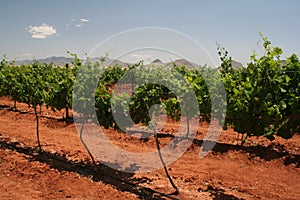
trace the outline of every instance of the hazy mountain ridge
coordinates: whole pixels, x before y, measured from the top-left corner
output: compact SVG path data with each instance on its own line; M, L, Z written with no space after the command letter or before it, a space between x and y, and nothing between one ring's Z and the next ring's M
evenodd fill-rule
M173 64L175 64L179 66L185 65L188 69L194 68L199 66L201 65L196 64L184 59L180 59L166 63L164 63L159 59L155 59L150 63L145 66L173 66ZM74 58L72 57L57 56L53 56L49 57L40 59L35 59L39 62L48 64L53 63L57 65L63 66L67 63L71 64L74 60ZM127 63L116 59L112 59L107 57L104 58L104 62L101 62L103 61L103 57L97 57L93 58L88 58L89 61L93 63L97 62L101 63L105 66L112 66L116 64L117 64L122 67L126 67L130 65L132 65L132 63ZM33 60L25 59L27 60L17 60L16 59L15 64L19 65L24 64L29 64L33 62ZM232 63L234 69L238 69L243 67L242 63L233 60ZM81 60L84 62L87 60Z
M14 63L18 65L25 64L29 64L31 63L35 60L36 60L41 63L45 63L48 64L53 63L57 65L64 65L66 63L70 63L75 59L71 57L57 56L52 56L50 57L38 59L33 59L19 60L14 61Z

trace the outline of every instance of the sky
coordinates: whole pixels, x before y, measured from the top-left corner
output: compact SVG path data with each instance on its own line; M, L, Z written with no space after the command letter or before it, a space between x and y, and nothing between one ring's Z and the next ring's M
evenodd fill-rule
M2 0L0 4L0 56L6 55L10 59L23 60L21 59L43 58L51 56L68 56L67 49L83 58L87 53L90 57L101 56L107 52L108 56L117 57L126 61L136 61L133 59L141 59L152 60L159 58L167 63L171 58L173 54L180 58L195 57L206 53L213 63L220 63L217 53L217 43L226 48L233 59L244 64L248 62L251 54L255 51L259 54L263 53L260 31L271 41L273 46L280 46L283 50L283 59L294 53L300 56L300 0L223 0L192 0L188 1L170 0L154 0L150 1L136 0L112 0L108 1L98 0L81 1L77 0L53 0L49 1L43 0ZM191 41L200 45L203 51L192 47ZM155 34L151 28L141 31L145 27L157 27ZM118 51L123 44L127 53ZM153 48L141 50L146 45ZM165 46L159 47L159 44L166 44ZM185 48L185 52L179 51Z

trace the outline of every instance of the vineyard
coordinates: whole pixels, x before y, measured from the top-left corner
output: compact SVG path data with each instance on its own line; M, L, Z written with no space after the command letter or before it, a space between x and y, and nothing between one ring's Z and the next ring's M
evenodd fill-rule
M267 38L264 38L265 55L259 58L252 54L251 61L247 67L236 71L232 66L232 61L226 50L220 47L218 52L222 61L221 67L216 69L206 66L188 70L185 66L173 66L173 68L157 67L145 67L142 62L124 69L117 65L110 67L104 67L97 63L83 63L75 54L71 54L75 59L72 66L59 67L52 64L41 64L35 61L30 65L13 66L3 58L0 67L0 74L1 78L0 87L0 96L10 96L15 102L22 102L33 108L38 117L37 107L45 105L54 111L72 107L72 95L73 87L76 92L74 96L76 111L85 115L90 115L92 110L96 108L97 118L100 125L106 128L112 127L119 129L118 125L114 120L113 112L123 113L128 112L135 123L148 123L150 119L147 113L152 105L159 104L163 106L169 117L178 121L181 116L197 114L188 112L195 108L190 108L186 105L181 105L183 101L193 101L189 99L185 99L191 91L195 92L200 114L204 120L209 122L213 118L218 118L226 129L229 125L236 131L247 136L258 136L262 135L272 140L277 135L286 139L290 138L299 131L300 101L300 62L298 57L293 53L283 64L279 58L283 51L277 47L273 48ZM131 91L132 97L122 91L115 95L114 84L132 87ZM218 105L226 106L212 106L212 101L216 101ZM86 95L94 93L95 100ZM226 94L222 93L224 83ZM65 118L69 118L67 110ZM225 115L225 123L221 121ZM127 73L133 69L134 73ZM75 81L75 76L80 72Z
M270 41L263 37L265 53L260 58L253 54L247 66L236 69L232 67L232 59L224 48L218 47L218 53L222 62L220 67L216 68L205 66L190 68L183 66L146 66L141 62L127 67L113 66L103 66L103 59L96 63L81 60L74 54L70 53L74 58L73 63L58 67L54 64L44 64L34 61L27 65L15 65L4 57L0 64L0 95L2 124L1 133L1 154L0 167L8 155L3 153L5 148L15 151L14 156L21 162L20 153L31 157L44 165L51 163L54 155L66 163L60 170L72 171L84 176L93 175L92 181L101 183L104 188L109 186L103 184L113 185L124 198L133 198L132 194L142 198L178 198L165 195L169 190L160 193L148 188L149 185L155 187L150 179L161 181L161 171L139 177L116 179L118 171L111 171L103 166L99 168L104 178L95 178L97 173L87 157L84 149L75 138L76 133L70 137L73 144L65 144L68 137L63 134L62 143L54 145L56 149L52 156L48 145L54 137L58 142L62 131L69 132L66 127L70 127L72 134L76 132L72 121L80 118L89 123L97 123L105 129L105 134L121 146L128 141L133 144L127 148L153 149L158 142L153 138L146 140L130 139L130 135L126 134L134 125L148 125L152 123L149 111L156 105L160 105L168 117L166 125L160 133L156 133L156 140L161 139L161 145L167 144L172 134L170 130L175 130L181 120L185 120L188 127L192 118L199 116L199 125L196 138L187 153L193 154L194 158L188 155L183 158L189 160L187 167L193 168L192 160L197 158L195 151L200 149L197 142L203 140L204 136L198 133L205 133L210 122L217 120L224 130L220 139L223 143L218 142L211 156L209 153L206 163L213 163L220 166L223 159L228 159L229 164L224 166L230 174L220 179L219 184L213 183L213 175L205 174L210 177L209 181L196 173L202 172L192 169L190 178L183 174L185 169L181 159L172 166L182 169L183 173L172 171L174 182L185 182L183 195L178 197L183 200L187 194L194 198L201 198L188 193L194 183L201 179L206 180L206 186L196 188L198 193L206 192L208 197L215 197L221 199L256 199L262 196L266 198L285 198L272 193L253 192L248 189L236 191L233 185L242 183L238 176L236 182L230 180L230 176L235 177L229 168L249 165L249 177L255 179L255 166L263 171L258 172L263 177L264 165L270 161L272 173L277 173L276 168L283 169L278 175L278 179L271 179L275 182L288 177L289 173L294 174L291 188L285 188L284 195L292 191L291 199L300 198L300 193L293 193L300 184L293 180L299 179L300 85L300 59L294 54L283 61L281 57L282 51L279 47L272 47ZM29 126L28 130L35 131L38 150L34 149L33 132L25 136L3 125L11 118L17 118L26 109L26 115L34 116L34 120L21 118ZM27 147L21 147L8 140L12 137L26 141ZM43 127L50 121L58 126L58 131ZM86 189L95 187L83 180ZM75 143L80 149L79 153L71 148ZM200 170L213 170L200 164ZM243 134L236 145L235 141L237 135ZM70 154L72 158L60 155L61 152ZM113 188L108 188L108 194L114 195ZM250 182L245 181L247 187L252 187ZM61 168L56 164L52 164L52 168ZM287 186L274 185L269 188L282 187ZM52 117L45 117L46 113L51 113ZM75 119L71 118L74 113L78 113ZM220 170L217 175L227 172ZM75 162L77 156L81 161ZM118 184L125 183L123 188ZM269 156L270 152L277 155ZM233 141L235 145L227 144ZM258 157L251 160L251 156ZM115 174L114 178L108 175ZM240 155L242 151L246 156ZM66 176L70 182L73 180ZM226 182L222 187L222 181ZM66 149L60 147L65 145Z

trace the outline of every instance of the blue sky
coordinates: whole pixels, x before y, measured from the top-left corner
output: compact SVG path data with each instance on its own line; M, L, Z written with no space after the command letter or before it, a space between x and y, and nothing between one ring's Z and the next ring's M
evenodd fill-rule
M144 27L159 27L171 29L181 32L191 37L203 46L210 55L214 62L219 63L216 47L216 41L228 50L233 59L246 63L253 51L262 53L259 31L261 31L271 40L272 44L281 47L284 52L283 59L293 53L300 54L300 1L294 0L253 0L249 1L243 0L211 0L201 1L155 0L149 1L135 0L119 1L113 0L109 1L93 0L88 1L70 0L54 0L50 1L34 0L7 0L0 2L0 56L6 53L9 59L41 58L51 56L67 56L66 49L83 56L84 52L88 52L101 42L113 35L130 29ZM132 37L129 42L135 42ZM147 59L156 59L152 56ZM179 47L184 44L178 43ZM192 52L196 56L197 52Z

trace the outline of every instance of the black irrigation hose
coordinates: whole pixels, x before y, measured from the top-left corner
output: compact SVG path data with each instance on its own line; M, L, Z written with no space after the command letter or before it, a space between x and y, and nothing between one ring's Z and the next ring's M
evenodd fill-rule
M94 158L89 150L82 137L83 130L84 128L84 124L83 124L80 131L80 139L82 143L87 151L89 155L92 160L93 164L95 164L95 162Z
M131 192L131 193L143 195L147 197L144 199L162 199L158 197L157 198L153 197L146 196L147 195L159 194L160 196L170 198L168 199L174 200L178 200L178 198L171 196L175 194L167 194L157 191L152 190L152 189L141 186L139 186L136 184L116 177L100 171L90 166L86 166L82 163L72 163L72 161L65 159L59 158L59 155L57 156L51 154L46 152L40 153L42 152L38 151L38 155L33 155L37 152L33 150L33 149L29 147L25 148L23 147L19 147L15 144L11 144L5 141L0 141L0 149L5 149L3 148L14 150L16 150L16 152L28 155L35 157L35 160L48 164L50 159L58 161L70 166L74 167L73 172L83 175L87 177L90 175L97 175L101 174L102 177L106 177L112 180L118 181L118 182L127 184L129 186L135 191L139 191L137 192ZM64 169L69 171L71 167L63 166ZM45 159L41 158L42 155L48 158Z
M161 152L158 138L158 134L157 134L154 126L153 125L153 130L155 135L155 139L159 156L161 162L164 168L164 170L169 181L172 186L175 190L175 192L171 194L179 194L179 190L177 186L176 186L168 172L167 168L162 156ZM87 146L82 138L82 134L83 132L84 126L82 126L80 132L80 139L82 143L87 151L92 160L93 164L95 164L96 163L94 158L90 151L89 150Z
M153 191L152 189L143 187L144 186L138 186L135 184L125 180L120 179L114 176L110 175L106 173L102 173L96 170L97 169L89 168L85 167L87 166L82 166L78 165L75 163L70 163L67 161L53 157L50 156L51 158L61 162L65 163L69 165L71 165L77 168L81 168L83 173L81 174L85 174L87 172L90 174L97 174L101 173L102 176L105 176L109 178L120 182L125 183L134 189L137 187L141 188L148 192L150 192L154 194L156 193L164 197L168 197L170 199L174 200L178 200L177 198L173 197L170 195L162 193L163 192Z
M179 190L177 186L176 186L168 172L167 168L162 156L159 143L158 136L157 134L154 125L153 127L152 125L155 136L155 139L156 143L159 156L161 162L164 168L164 170L168 179L172 186L176 191L172 194L179 194Z

